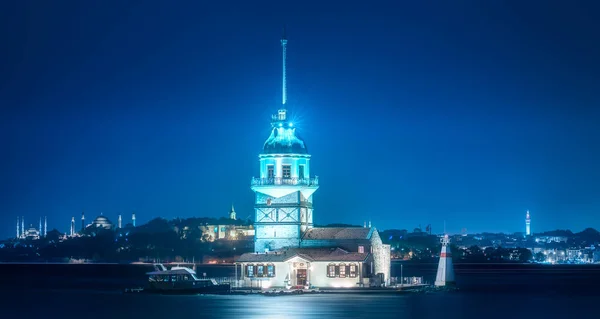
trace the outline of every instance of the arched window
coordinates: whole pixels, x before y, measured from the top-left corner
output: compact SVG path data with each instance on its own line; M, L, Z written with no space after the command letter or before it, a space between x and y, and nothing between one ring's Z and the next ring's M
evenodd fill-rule
M270 277L275 277L275 266L272 264L268 264L267 267L267 276Z
M247 277L254 277L255 275L254 265L247 265L246 268L246 273Z
M335 264L329 264L327 267L327 277L332 277L330 278L336 277L336 268Z
M258 277L263 277L264 273L264 266L262 264L258 264L257 266L256 275Z
M358 268L356 264L350 264L349 267L349 276L350 278L354 278L357 277L357 268Z
M342 262L339 266L339 277L341 278L345 278L346 276L346 265L343 263Z

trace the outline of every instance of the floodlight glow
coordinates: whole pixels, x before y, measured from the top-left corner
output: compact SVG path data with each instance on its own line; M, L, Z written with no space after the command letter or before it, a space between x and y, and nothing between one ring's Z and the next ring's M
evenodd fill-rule
M279 123L279 127L282 127L284 125L281 123Z
M293 127L293 123L291 121L289 124L289 127Z

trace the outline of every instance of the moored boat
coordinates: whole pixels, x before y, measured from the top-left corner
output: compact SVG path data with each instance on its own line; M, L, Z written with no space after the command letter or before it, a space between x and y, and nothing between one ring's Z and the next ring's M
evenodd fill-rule
M147 273L148 279L148 283L143 292L166 294L225 294L230 292L230 284L219 284L214 279L206 278L198 278L195 271L186 267L174 267L168 270L163 264L155 264L155 271Z

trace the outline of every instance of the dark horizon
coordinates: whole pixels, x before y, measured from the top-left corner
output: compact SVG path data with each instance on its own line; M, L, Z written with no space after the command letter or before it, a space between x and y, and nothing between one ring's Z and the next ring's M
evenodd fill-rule
M73 2L60 6L42 1L1 4L0 21L4 59L0 59L0 132L3 155L0 161L0 238L13 236L18 215L37 227L39 217L48 216L48 229L68 230L73 215L78 223L82 209L89 221L102 213L114 221L121 212L125 223L134 210L139 224L157 217L226 217L233 202L240 219L253 215L253 194L249 187L251 177L258 175L258 155L270 131L269 118L281 105L281 49L279 41L284 23L288 30L288 107L312 156L311 173L320 177L320 189L314 194L315 224L370 222L379 229L412 229L432 223L434 233L445 226L449 233L522 232L525 228L525 211L531 212L533 234L542 230L600 228L597 217L600 206L600 111L597 90L600 79L600 17L597 3L551 1L519 3L436 4L335 5L308 1L300 5L276 3L265 7L240 1L224 4L190 2L175 6L161 0L127 3L108 1L96 4Z

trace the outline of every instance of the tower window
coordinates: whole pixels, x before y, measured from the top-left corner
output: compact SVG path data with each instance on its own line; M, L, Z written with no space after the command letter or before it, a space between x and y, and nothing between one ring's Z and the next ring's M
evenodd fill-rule
M305 167L304 165L300 165L299 167L299 171L298 176L300 179L304 179L305 177Z
M364 252L364 246L358 246L358 253L359 253L363 254Z
M267 168L267 178L269 179L273 179L274 177L274 166L272 165L268 165Z
M288 179L291 178L291 165L282 165L282 176L284 179Z

